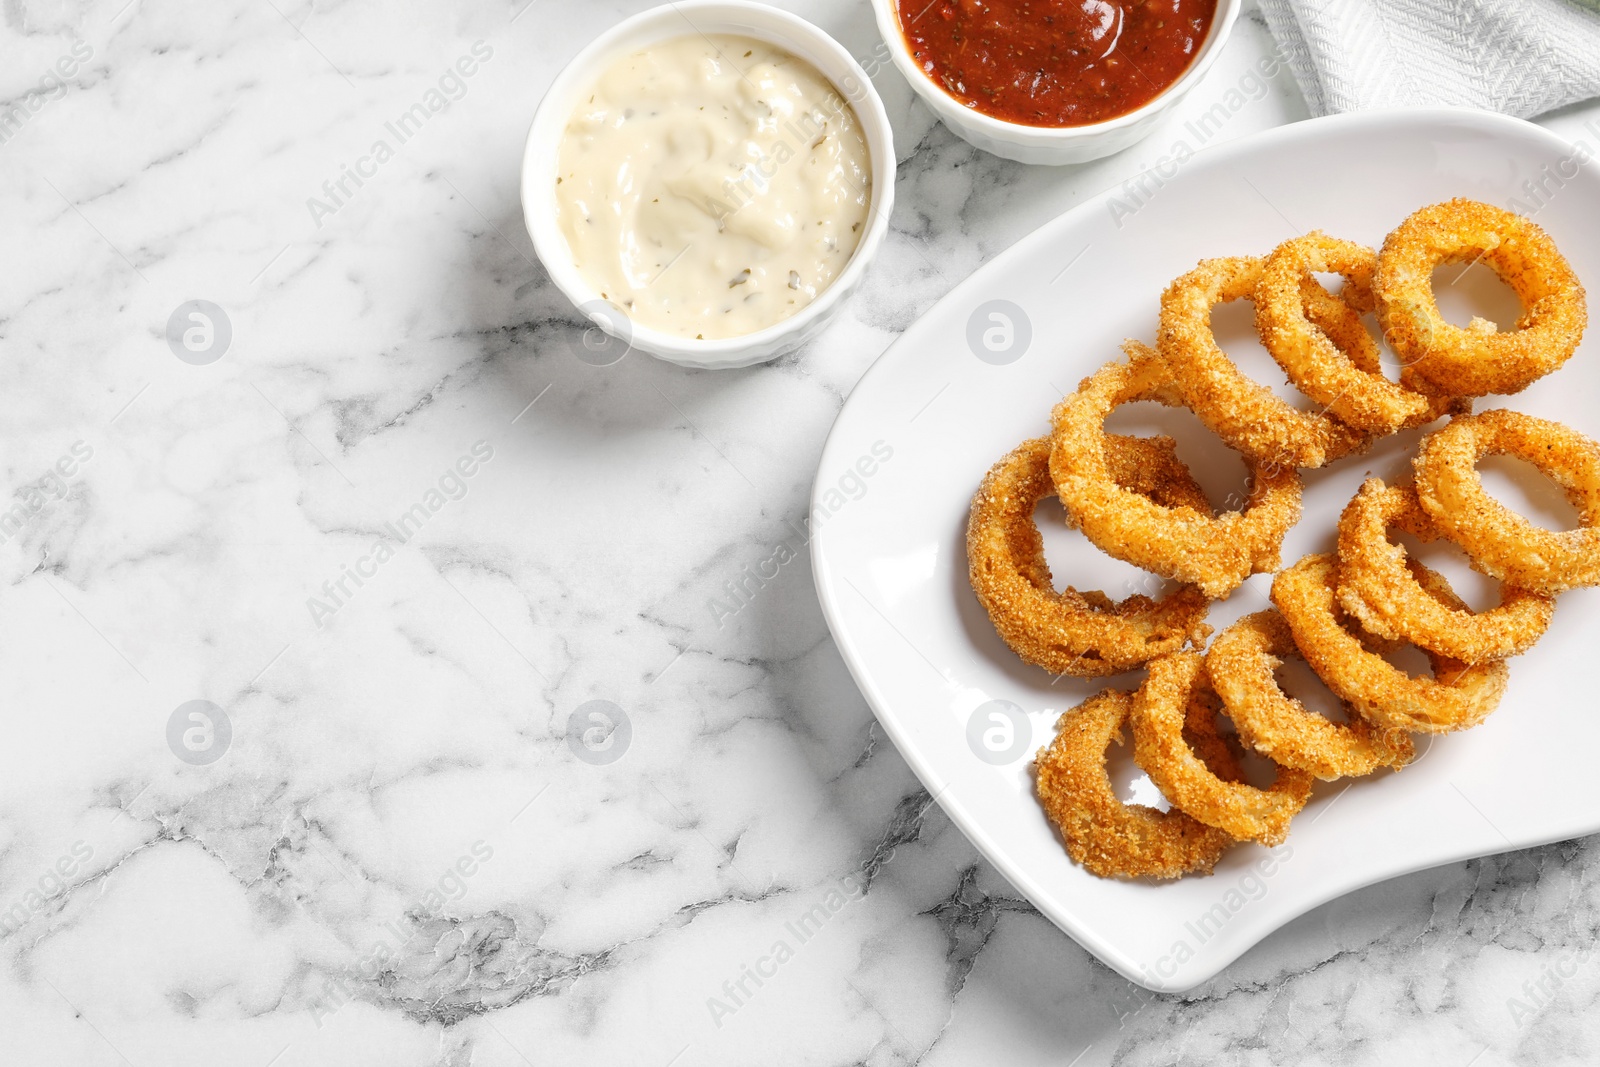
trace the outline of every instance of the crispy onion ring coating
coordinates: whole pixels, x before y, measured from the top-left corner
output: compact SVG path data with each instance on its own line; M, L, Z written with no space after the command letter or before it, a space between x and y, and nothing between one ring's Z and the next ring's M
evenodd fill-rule
M1370 437L1324 412L1303 412L1283 400L1266 387L1246 377L1217 344L1210 324L1211 310L1216 304L1253 296L1261 276L1262 261L1252 256L1204 260L1193 270L1172 282L1162 296L1157 348L1172 370L1175 388L1185 404L1230 447L1267 464L1308 468L1320 467L1333 460L1368 448ZM1340 303L1350 315L1358 320L1356 310Z
M1346 705L1349 722L1338 724L1306 708L1302 701L1284 694L1273 673L1286 656L1300 656L1287 622L1275 611L1263 611L1244 617L1218 636L1205 656L1208 675L1245 745L1281 765L1303 771L1323 780L1366 775L1381 767L1401 767L1414 757L1414 745L1405 731L1375 728Z
M1504 693L1509 672L1504 660L1469 665L1429 652L1434 678L1409 676L1366 647L1341 619L1336 602L1337 567L1333 554L1309 555L1275 578L1271 598L1284 617L1305 660L1333 692L1353 705L1358 713L1380 727L1431 733L1448 732L1474 726L1495 709ZM1419 565L1416 574L1431 594L1459 608L1465 608L1439 575Z
M1323 406L1328 412L1357 430L1380 436L1432 421L1444 413L1449 401L1419 393L1383 376L1378 346L1357 315L1339 315L1323 311L1324 327L1307 311L1309 286L1323 291L1312 272L1334 272L1344 276L1346 284L1341 296L1355 311L1372 309L1371 281L1377 256L1370 248L1315 232L1282 243L1264 262L1253 298L1260 340L1299 390Z
M1158 602L1140 594L1115 603L1100 591L1055 591L1033 512L1039 500L1055 493L1049 470L1050 439L1040 438L1022 444L989 471L973 499L968 522L967 546L970 584L1002 639L1023 659L1059 675L1102 676L1130 669L1156 656L1205 639L1208 599L1193 585L1181 586ZM1108 477L1129 494L1187 507L1205 503L1204 494L1177 456L1172 438L1107 437Z
M1191 873L1210 874L1219 857L1237 842L1230 834L1199 822L1176 808L1164 812L1144 805L1124 804L1116 795L1106 772L1106 755L1111 743L1120 743L1133 701L1131 693L1113 689L1100 692L1060 719L1053 743L1036 757L1036 793L1051 822L1060 830L1069 856L1096 876L1174 878ZM1231 753L1213 737L1229 763L1219 768L1224 774L1233 770Z
M1600 584L1600 445L1564 425L1508 410L1492 410L1457 419L1424 439L1414 462L1417 494L1423 508L1445 534L1465 550L1475 569L1508 583L1539 592L1554 593L1575 587ZM1486 493L1475 465L1488 454L1506 454L1527 461L1560 486L1579 513L1579 529L1552 531L1536 526Z
M1584 288L1549 236L1535 222L1487 204L1459 198L1419 209L1388 235L1380 252L1373 284L1379 321L1389 342L1410 369L1440 395L1463 397L1516 393L1562 365L1577 348L1587 323ZM1523 311L1514 330L1502 333L1480 320L1464 329L1442 319L1432 290L1432 271L1442 263L1479 261L1491 267L1521 300Z
M1130 361L1108 363L1055 408L1050 470L1061 500L1071 519L1095 545L1112 556L1180 582L1194 583L1209 597L1225 596L1252 573L1272 571L1279 566L1282 538L1300 516L1302 483L1293 467L1274 467L1246 456L1252 490L1243 511L1214 515L1209 505L1168 505L1118 486L1108 463L1104 421L1115 406L1149 399L1175 406L1170 368L1147 347L1131 341L1126 345Z
M1482 612L1458 609L1430 594L1418 580L1404 548L1389 541L1387 531L1392 525L1428 543L1444 536L1419 503L1414 487L1407 485L1388 486L1378 478L1368 479L1343 511L1338 526L1338 596L1340 604L1367 632L1384 638L1405 640L1425 650L1469 663L1503 659L1527 651L1546 632L1556 606L1551 596L1506 583L1502 588L1500 605Z
M1196 699L1206 708L1205 697L1213 695L1202 656L1182 651L1150 662L1148 679L1134 696L1132 715L1135 760L1175 806L1200 821L1223 830L1237 838L1276 846L1286 838L1291 818L1303 808L1313 783L1312 777L1301 771L1281 767L1272 786L1265 790L1218 776L1184 739L1183 729Z

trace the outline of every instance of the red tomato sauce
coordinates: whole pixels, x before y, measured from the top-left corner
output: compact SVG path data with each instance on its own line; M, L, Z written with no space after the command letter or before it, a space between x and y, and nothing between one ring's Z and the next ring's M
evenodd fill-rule
M1203 43L1215 13L1217 0L897 0L901 27L914 58L926 75L965 106L1005 121L1043 127L1076 126L1103 121L1133 111L1161 93L1183 74Z

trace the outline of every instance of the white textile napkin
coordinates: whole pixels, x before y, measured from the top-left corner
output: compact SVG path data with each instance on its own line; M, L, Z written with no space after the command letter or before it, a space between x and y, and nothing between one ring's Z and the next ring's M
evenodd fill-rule
M1600 94L1600 14L1584 0L1258 0L1282 57L1287 59L1314 115L1382 107L1441 105L1470 106L1526 118Z

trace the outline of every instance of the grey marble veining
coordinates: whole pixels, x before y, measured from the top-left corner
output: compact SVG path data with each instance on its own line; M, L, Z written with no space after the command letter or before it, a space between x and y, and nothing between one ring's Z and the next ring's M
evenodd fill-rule
M721 373L684 371L637 354L603 369L576 358L579 323L532 256L516 197L522 139L543 88L577 48L645 0L454 5L58 3L12 0L0 9L0 108L19 115L0 139L0 205L9 251L0 273L0 466L14 520L0 526L0 660L7 744L0 748L0 1031L6 1064L177 1065L862 1064L1589 1063L1600 1043L1595 844L1574 842L1424 872L1355 894L1306 915L1191 995L1153 996L1114 975L1035 913L951 826L873 723L823 625L799 529L823 437L853 383L903 328L975 268L1082 197L1128 179L1195 136L1186 125L1235 87L1272 43L1251 12L1208 80L1147 143L1079 169L1024 168L976 152L936 123L890 67L875 76L894 120L901 168L890 240L846 314L805 351L772 365ZM221 307L232 333L222 358L198 365L175 358L167 323L191 299ZM1213 144L1305 116L1286 72L1205 136ZM878 42L867 3L789 0L867 61ZM568 744L592 722L628 722L623 749ZM724 588L756 567L769 576L730 613ZM1547 123L1574 135L1600 108L1579 108ZM420 102L428 115L399 137L388 127ZM442 81L468 55L475 73Z

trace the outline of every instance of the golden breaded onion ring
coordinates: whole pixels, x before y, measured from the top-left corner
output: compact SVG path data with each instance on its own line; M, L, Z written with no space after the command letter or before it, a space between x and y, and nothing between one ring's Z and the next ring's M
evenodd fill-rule
M967 536L970 584L1001 637L1021 658L1059 675L1102 676L1132 669L1153 657L1205 639L1208 598L1193 585L1180 586L1158 602L1140 594L1115 603L1100 591L1056 593L1033 512L1039 501L1055 493L1049 470L1050 440L1042 437L1021 445L989 470L972 501ZM1177 456L1172 438L1112 437L1105 441L1109 476L1124 493L1184 507L1204 506L1205 496Z
M1270 596L1287 622L1304 659L1335 694L1352 704L1358 713L1379 727L1433 733L1461 730L1479 723L1496 708L1504 692L1510 674L1504 660L1469 665L1429 652L1434 678L1411 677L1363 645L1359 637L1347 628L1336 603L1337 569L1333 554L1308 555L1275 578ZM1419 565L1416 574L1432 594L1458 607L1465 607L1438 574Z
M1237 838L1276 846L1286 838L1290 821L1305 805L1313 783L1312 776L1301 771L1281 767L1273 784L1265 790L1219 776L1189 745L1182 733L1194 701L1211 710L1218 707L1201 655L1182 651L1151 661L1147 680L1134 696L1132 715L1135 761L1175 806L1201 822L1222 829Z
M1224 597L1252 573L1272 571L1279 566L1282 537L1300 516L1302 483L1293 467L1273 467L1246 456L1251 490L1243 511L1215 515L1208 504L1168 505L1118 486L1108 465L1104 421L1116 405L1150 399L1176 407L1170 368L1152 350L1132 340L1124 344L1130 361L1108 363L1056 407L1050 469L1059 496L1072 521L1097 547L1114 557L1178 581L1197 585L1209 597Z
M1440 395L1458 397L1516 393L1562 365L1576 350L1587 323L1585 290L1549 235L1533 221L1488 204L1459 198L1419 209L1388 235L1379 254L1373 285L1377 314L1386 338L1408 368ZM1481 319L1463 329L1442 319L1431 287L1434 268L1450 262L1487 264L1516 293L1524 308L1514 330L1502 333Z
M1477 570L1511 584L1546 594L1600 583L1600 445L1567 426L1509 410L1494 410L1457 418L1424 439L1414 460L1417 494L1422 507L1449 539L1461 546ZM1508 454L1533 465L1562 488L1580 516L1577 530L1553 531L1538 527L1487 494L1475 467L1483 455Z
M1504 659L1529 650L1547 630L1556 607L1552 596L1509 584L1503 585L1500 604L1481 612L1459 609L1431 595L1418 580L1405 549L1387 539L1390 526L1406 531L1427 544L1444 535L1420 505L1413 485L1387 486L1381 479L1369 478L1345 508L1338 523L1338 598L1342 607L1368 632L1379 637L1407 641L1422 649L1469 663Z
M1406 731L1376 728L1346 704L1348 722L1336 723L1306 708L1302 702L1284 693L1273 674L1286 656L1300 656L1289 627L1276 611L1262 611L1242 618L1216 638L1206 656L1208 675L1244 745L1283 766L1303 771L1323 780L1367 775L1381 767L1402 767L1414 757L1414 745Z
M1131 693L1108 688L1060 718L1054 742L1036 757L1036 793L1050 821L1059 829L1070 857L1098 877L1176 878L1189 873L1209 874L1222 854L1237 842L1227 832L1202 824L1176 808L1164 812L1144 805L1126 804L1116 796L1106 771L1106 754L1112 742L1119 743L1133 702ZM1238 773L1231 754L1215 735L1213 722L1211 742L1225 763L1218 767L1224 773Z
M1218 304L1253 296L1262 273L1262 261L1254 257L1207 259L1169 285L1162 296L1157 350L1172 370L1174 387L1184 403L1230 447L1263 463L1312 469L1370 446L1370 437L1327 413L1301 411L1245 375L1218 346L1210 325L1211 309ZM1340 301L1350 317L1359 320L1357 311Z
M1444 413L1449 401L1408 389L1405 373L1399 384L1384 377L1378 345L1357 316L1335 317L1336 329L1323 328L1307 313L1307 286L1321 287L1312 272L1340 273L1347 281L1340 297L1358 312L1372 309L1371 281L1377 254L1362 245L1314 232L1282 243L1264 262L1253 298L1258 333L1263 344L1297 388L1338 419L1360 431L1380 436L1433 421Z

